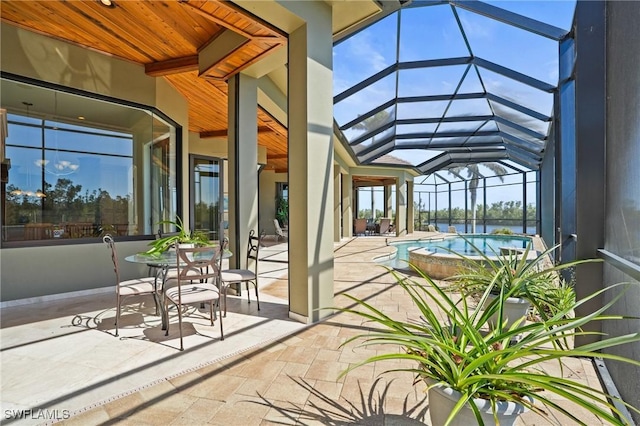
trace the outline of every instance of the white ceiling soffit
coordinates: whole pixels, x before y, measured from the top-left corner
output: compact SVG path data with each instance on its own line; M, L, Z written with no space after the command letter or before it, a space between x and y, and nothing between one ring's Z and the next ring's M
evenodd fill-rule
M358 1L350 0L325 0L325 2L332 5L332 14L333 24L332 28L334 36L338 36L342 33L350 29L361 22L369 19L381 12L381 8L376 1L362 0Z
M293 13L283 4L291 0L233 0L233 2L247 11L285 32L290 33L304 24L304 20ZM345 31L363 21L381 12L381 8L378 1L372 0L325 0L326 3L332 6L332 15L333 23L332 30L334 35ZM393 0L392 3L397 3L397 0ZM385 0L380 3L390 2Z

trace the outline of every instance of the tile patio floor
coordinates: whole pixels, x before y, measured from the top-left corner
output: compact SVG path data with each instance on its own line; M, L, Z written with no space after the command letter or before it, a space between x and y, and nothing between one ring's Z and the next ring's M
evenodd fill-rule
M153 303L145 299L133 303L125 313L120 338L113 337L114 298L110 292L49 303L1 309L1 424L130 425L409 425L430 424L427 399L420 386L413 386L408 373L378 374L394 365L369 365L355 370L344 378L336 380L339 373L351 364L375 352L369 350L338 347L349 337L366 329L359 318L345 314L336 315L316 324L306 326L287 318L287 270L286 243L261 249L261 259L277 262L261 262L261 310L257 312L255 300L249 305L245 295L230 298L228 317L224 318L225 340L219 341L219 326L210 327L204 316L189 316L183 324L185 335L185 352L178 351L177 324L166 338L154 313ZM384 237L361 237L343 241L335 246L334 285L337 306L347 303L339 295L345 292L364 298L387 312L417 317L414 310L385 269L376 265L372 258L391 252ZM573 359L568 361L565 373L599 390L599 380L589 360ZM518 421L517 425L573 424L551 413L547 419L528 412ZM10 418L13 410L33 409L27 419ZM585 414L587 425L601 424L598 420ZM42 416L66 417L51 420Z

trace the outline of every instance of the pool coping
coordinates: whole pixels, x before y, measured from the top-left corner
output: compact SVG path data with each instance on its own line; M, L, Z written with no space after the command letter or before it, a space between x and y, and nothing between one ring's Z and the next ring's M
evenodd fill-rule
M404 270L412 270L411 264L424 270L430 268L422 268L428 264L437 264L437 260L441 260L450 265L447 272L442 272L436 273L434 277L439 279L446 278L453 268L450 264L457 260L462 262L466 259L475 260L481 260L485 258L483 255L462 255L455 253L447 253L433 252L424 247L416 246L408 246L407 250L409 257L407 260L401 259L398 260L406 262L406 266L394 266L393 269ZM539 254L535 247L535 236L516 234L512 235L492 234L449 234L447 235L426 237L413 240L406 240L388 243L386 244L394 249L392 253L387 254L374 257L373 260L377 262L391 261L397 258L398 248L393 246L399 244L439 241L443 241L453 238L471 236L496 237L498 238L503 237L506 239L514 237L522 238L526 238L530 240L532 248L527 255L527 260L534 260ZM503 249L518 252L523 252L526 250L516 247L503 246L496 249L500 251L497 256ZM496 255L484 255L490 259L496 259ZM461 265L455 265L456 269Z

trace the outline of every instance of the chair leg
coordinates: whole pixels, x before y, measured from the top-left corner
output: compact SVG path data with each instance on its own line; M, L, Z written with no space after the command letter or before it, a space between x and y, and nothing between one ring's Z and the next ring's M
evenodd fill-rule
M179 306L177 306L179 322L179 326L180 344L180 351L183 351L184 349L183 344L182 325L182 308L181 310Z
M165 328L165 336L169 336L169 307L168 302L165 298L164 309L163 317L163 321Z
M118 337L118 326L120 314L121 306L120 294L118 292L117 297L116 317L115 320L115 336Z
M154 291L152 294L154 300L155 308L155 315L158 316L159 316L159 305L158 296L156 292Z
M168 326L168 320L169 322L168 315L168 308L167 303L163 302L161 305L162 309L161 316L161 329L163 330L167 330Z
M258 310L260 310L259 296L258 293L258 285L257 280L253 283L255 287L256 298L257 302Z
M160 296L161 292L158 291L158 280L160 279L161 286L164 278L164 269L153 268L154 272L154 291L153 295L156 309L156 316L161 315L161 305ZM150 271L152 269L150 266Z
M218 303L219 311L219 319L221 336L221 340L224 340L223 328L222 319L221 303ZM226 309L226 302L225 304L225 311Z
M227 313L227 297L228 285L227 285L225 286L224 287L224 317L226 317Z
M214 323L214 302L212 299L209 304L210 304L210 323L213 327Z
M247 296L248 300L248 304L252 303L250 302L249 289L249 282L247 281L246 283L245 281L246 287Z

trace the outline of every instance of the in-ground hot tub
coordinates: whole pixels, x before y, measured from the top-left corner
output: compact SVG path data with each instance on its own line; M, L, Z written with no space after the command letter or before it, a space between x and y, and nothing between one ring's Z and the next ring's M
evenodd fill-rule
M481 258L471 244L476 247L489 257L495 256L504 250L522 251L532 242L532 238L525 236L477 234L458 236L436 239L429 239L389 243L396 248L395 258L386 259L381 263L399 269L409 269L408 261L423 271L432 278L437 279L447 278L458 273L463 261L456 253L461 254L469 258ZM532 251L529 256L535 257L536 253Z

